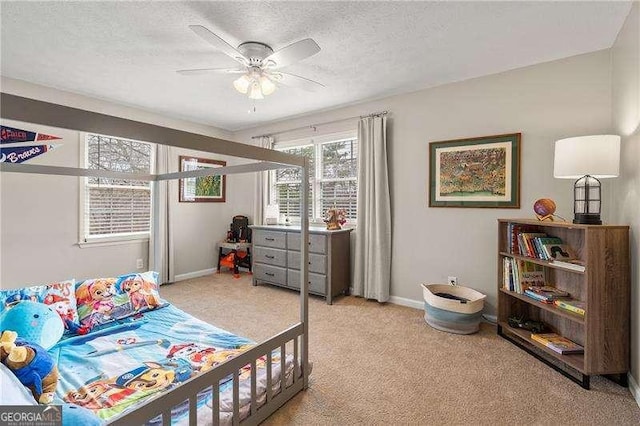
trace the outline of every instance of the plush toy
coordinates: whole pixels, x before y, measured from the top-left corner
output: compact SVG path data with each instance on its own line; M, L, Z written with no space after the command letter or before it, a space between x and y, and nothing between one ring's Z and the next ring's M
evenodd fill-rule
M17 334L13 331L5 330L0 337L2 349L3 363L14 373L21 383L30 389L35 398L39 403L46 404L50 403L53 399L58 381L58 370L51 357L45 349L38 345L33 343L29 343L21 339L17 338Z
M63 426L75 426L79 425L86 426L98 426L102 424L99 418L90 410L86 408L73 404L65 403L67 404L62 404L62 416Z
M34 343L48 350L58 342L64 333L64 325L61 318L53 308L42 303L29 301L22 301L7 309L0 316L0 323L3 330L10 330L15 331L20 338L26 341Z

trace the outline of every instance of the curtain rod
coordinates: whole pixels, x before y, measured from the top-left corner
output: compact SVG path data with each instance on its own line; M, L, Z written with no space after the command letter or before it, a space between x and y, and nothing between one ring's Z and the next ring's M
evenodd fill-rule
M377 112L365 115L355 116L314 124L310 125L302 126L295 128L285 130L262 135L252 136L251 139L258 139L264 137L272 137L272 136L299 130L309 129L313 129L315 132L317 127L329 124L356 119L356 118L360 119L368 117L384 116L388 114L388 111L384 110L386 111Z

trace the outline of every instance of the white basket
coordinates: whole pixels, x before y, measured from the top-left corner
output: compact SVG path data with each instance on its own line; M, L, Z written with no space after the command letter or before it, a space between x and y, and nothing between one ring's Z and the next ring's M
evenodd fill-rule
M431 326L439 330L459 334L471 334L477 332L482 318L482 312L486 295L467 287L438 284L422 284L425 303L425 320ZM445 293L465 300L459 300L438 296L437 293Z

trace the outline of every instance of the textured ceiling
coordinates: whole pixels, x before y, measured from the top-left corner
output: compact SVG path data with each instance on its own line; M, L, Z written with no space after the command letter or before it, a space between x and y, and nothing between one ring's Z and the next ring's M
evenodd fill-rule
M1 2L1 75L7 76L233 130L320 110L475 77L610 47L630 8L630 2L270 2ZM262 41L277 50L305 37L314 38L323 50L318 54L283 70L322 82L327 88L314 94L286 87L256 103L257 112L249 114L252 103L233 89L231 75L183 76L174 73L178 69L234 66L235 62L212 48L186 27L191 24L204 25L234 45L249 40Z

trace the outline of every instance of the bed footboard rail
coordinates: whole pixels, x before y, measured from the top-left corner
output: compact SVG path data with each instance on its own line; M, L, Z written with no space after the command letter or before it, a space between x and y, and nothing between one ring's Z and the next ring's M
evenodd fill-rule
M171 425L172 408L188 402L189 408L189 425L195 426L198 422L197 406L198 402L198 394L204 390L211 389L211 424L220 425L220 381L232 376L233 410L231 424L257 425L304 388L303 371L308 362L299 358L301 352L299 345L304 344L303 333L303 323L297 323L284 331L224 362L210 370L192 378L177 386L169 392L154 397L141 406L112 420L109 424L127 426L144 424L162 416L162 424L166 426ZM251 367L250 387L251 391L250 410L244 419L240 422L240 373L247 366ZM266 389L264 402L259 408L258 381L258 364L262 359L266 364ZM276 379L280 383L273 381L273 359L271 355L280 351L279 369L280 373ZM293 357L291 380L287 380L286 368L287 354Z

